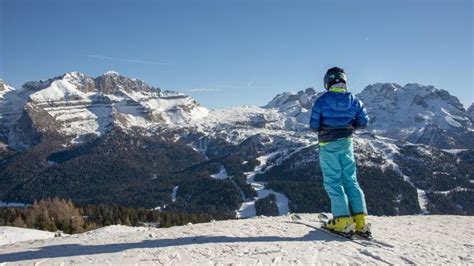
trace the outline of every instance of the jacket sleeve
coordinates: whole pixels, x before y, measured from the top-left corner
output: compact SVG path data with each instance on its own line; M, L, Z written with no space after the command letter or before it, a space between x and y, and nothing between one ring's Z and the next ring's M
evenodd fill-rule
M318 100L317 99L312 109L310 120L310 126L313 131L319 131L321 124L321 110L320 105Z
M356 114L355 123L356 128L366 128L369 122L369 119L367 111L363 104L360 100L358 100L359 106L359 107Z

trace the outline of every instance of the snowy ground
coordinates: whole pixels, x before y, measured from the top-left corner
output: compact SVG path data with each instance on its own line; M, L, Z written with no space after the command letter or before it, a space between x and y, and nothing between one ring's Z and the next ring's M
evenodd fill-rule
M15 202L6 202L0 201L0 207L12 208L15 207L21 207L30 206L30 204Z
M3 245L26 241L54 238L55 233L45 231L30 229L21 228L5 226L0 226L0 251ZM0 258L0 262L2 261Z
M376 239L384 243L359 244L332 236L314 229L316 223L310 222L306 225L291 222L288 216L232 220L162 229L138 227L111 226L82 234L34 241L22 242L0 246L0 265L27 264L67 265L71 264L94 265L140 264L193 265L227 264L248 265L307 265L335 263L340 264L430 264L447 265L474 264L474 218L455 216L422 216L370 217ZM304 214L305 220L316 219L315 214Z

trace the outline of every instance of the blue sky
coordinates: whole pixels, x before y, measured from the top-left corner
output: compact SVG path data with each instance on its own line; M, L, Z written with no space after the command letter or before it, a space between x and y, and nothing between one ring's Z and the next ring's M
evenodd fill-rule
M342 66L348 74L350 87L355 93L374 82L420 83L448 90L466 105L474 101L473 28L473 1L467 0L333 1L266 1L262 0L198 1L115 1L67 0L57 1L35 0L0 0L0 78L17 87L29 80L47 79L69 71L79 71L95 76L112 69L124 75L142 79L151 85L164 89L177 90L191 95L208 108L247 104L263 105L281 91L297 91L310 86L322 91L322 78L326 69L333 66Z

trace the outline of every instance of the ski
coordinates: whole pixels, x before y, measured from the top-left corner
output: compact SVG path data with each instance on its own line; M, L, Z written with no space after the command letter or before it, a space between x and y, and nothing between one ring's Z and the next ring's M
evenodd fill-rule
M355 234L350 238L342 236L341 235L330 231L320 226L313 225L312 222L316 222L314 220L308 221L299 215L294 213L289 215L292 221L312 228L325 233L352 241L360 245L365 246L372 246L374 245L384 249L390 250L394 248L394 246L385 242L377 240L372 237L368 238L357 234ZM326 219L330 219L330 216L324 213L320 213L318 216L318 223L321 224L320 218L324 220Z
M317 227L313 226L311 226L313 228L331 235L335 236L349 240L355 240L354 235L353 233L348 233L338 232L325 228L321 226ZM300 215L296 214L290 214L291 221L309 226L308 224L304 223L304 220ZM322 225L322 222L319 223Z
M356 232L355 235L358 239L359 238L371 241L372 239L373 241L373 237L371 233L370 234L370 230L371 224L369 223L365 226L368 228L364 228L365 230L363 231L368 231L369 233Z
M394 246L381 241L379 241L373 238L366 238L356 234L351 235L350 237L342 235L324 228L321 226L322 222L321 222L320 218L324 220L330 218L327 214L322 213L318 214L318 222L319 226L314 225L310 223L315 221L305 221L305 219L299 215L293 213L289 215L293 222L301 224L312 228L325 233L344 239L349 240L353 242L366 247L368 246L375 245L384 248L392 249Z
M374 242L378 242L373 238L372 234L366 234L355 232L354 234L354 238L357 239L369 241ZM327 223L331 218L332 217L328 214L324 213L319 213L317 217L318 217L319 220L323 225ZM367 223L366 228L368 232L370 232L371 224L369 223Z
M357 238L362 239L369 240L373 240L373 237L370 232L371 224L367 222L365 230L366 231L370 233L367 234L355 232L354 236ZM324 225L324 224L328 223L331 218L330 215L329 215L325 213L319 213L318 216L319 221Z

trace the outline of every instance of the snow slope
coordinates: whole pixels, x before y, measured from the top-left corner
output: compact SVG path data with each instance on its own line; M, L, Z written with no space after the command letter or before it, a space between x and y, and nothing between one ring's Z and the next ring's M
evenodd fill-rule
M0 250L4 244L5 245L12 244L20 242L54 238L55 233L44 231L39 230L22 228L6 226L0 226ZM0 259L0 262L2 262L2 259Z
M131 264L150 265L222 265L226 264L249 265L293 265L358 264L420 264L457 265L474 263L473 247L474 223L473 217L449 216L423 216L369 217L373 224L373 232L379 243L371 243L359 244L324 233L315 229L316 223L307 221L307 225L290 222L288 216L221 221L210 223L161 229L140 227L112 226L81 234L58 238L19 243L3 246L0 250L0 265L18 264L81 265ZM315 214L304 214L305 220L316 219Z

